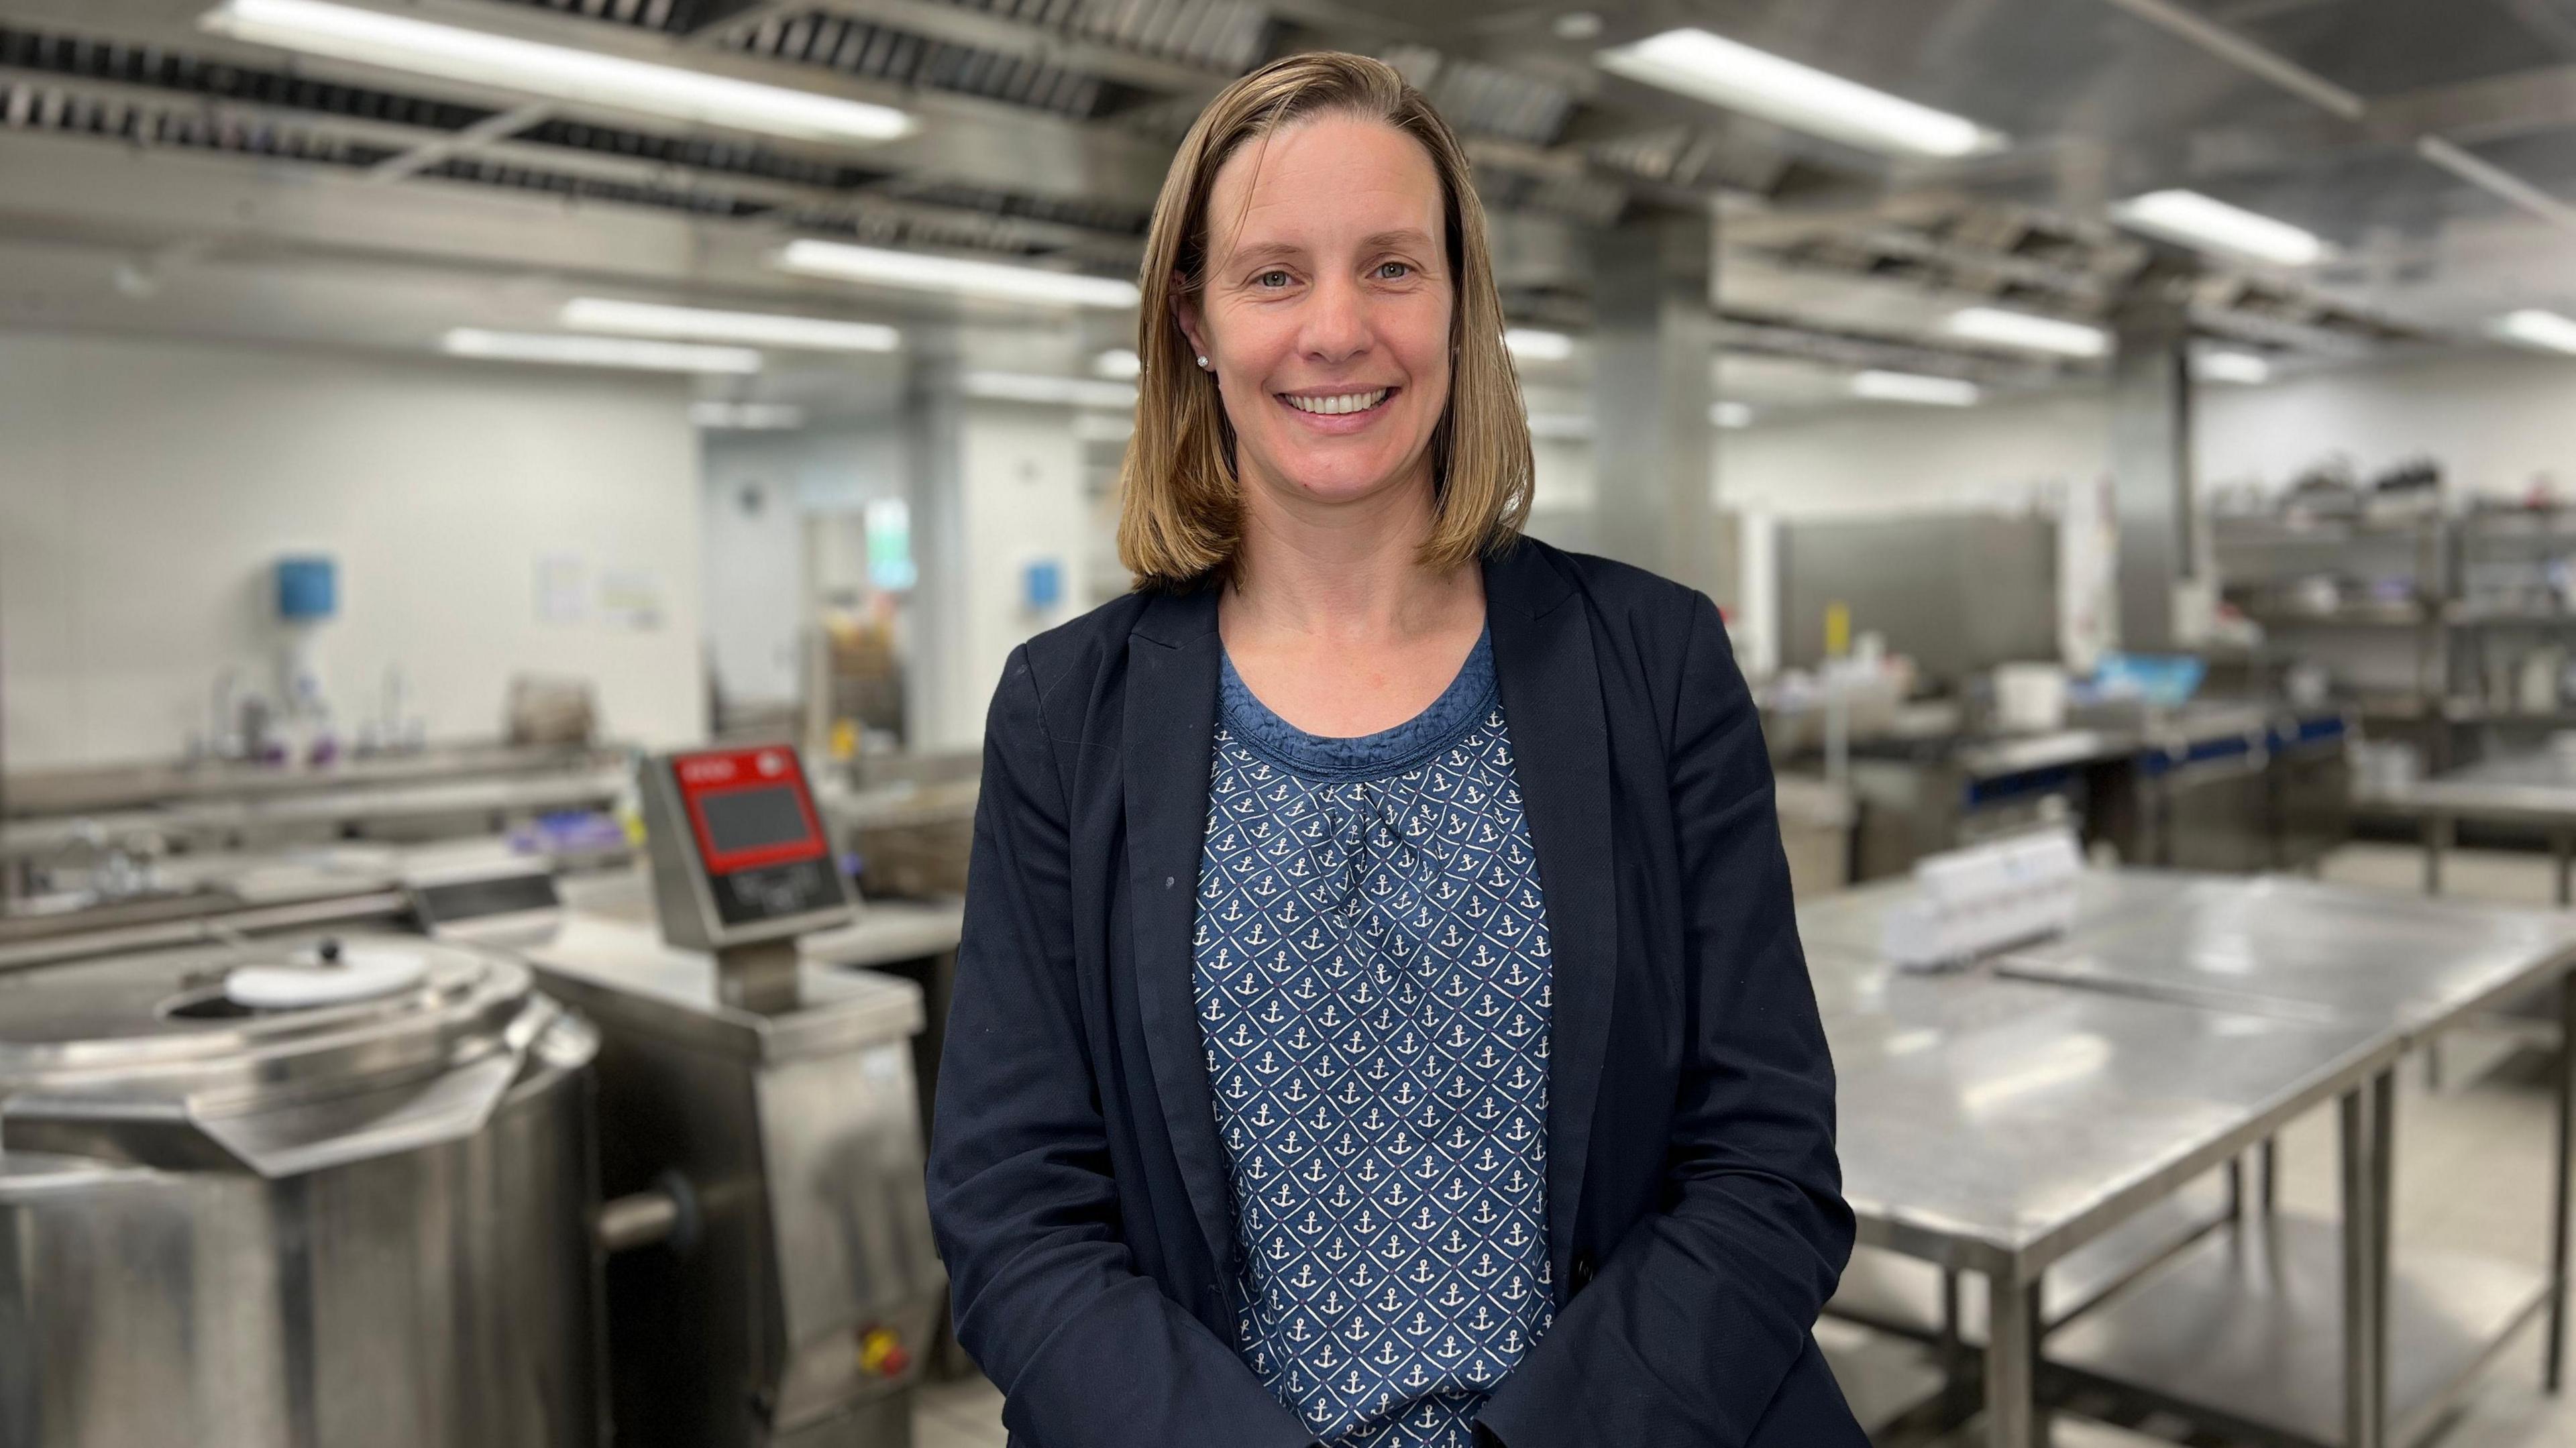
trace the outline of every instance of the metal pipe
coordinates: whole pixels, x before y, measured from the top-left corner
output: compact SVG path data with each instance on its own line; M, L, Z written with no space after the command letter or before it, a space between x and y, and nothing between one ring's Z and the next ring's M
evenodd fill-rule
M2199 48L2347 120L2360 121L2368 107L2364 98L2200 15L2165 0L2107 0L2111 4L2174 35Z
M2576 230L2576 207L2483 160L2442 137L2426 134L2414 142L2418 156L2467 182L2564 229Z
M2204 17L2165 0L2105 0L2112 5L2349 122L2362 123L2369 108L2365 98ZM2479 158L2437 134L2416 136L2413 146L2420 158L2483 190L2564 229L2576 230L2576 207Z

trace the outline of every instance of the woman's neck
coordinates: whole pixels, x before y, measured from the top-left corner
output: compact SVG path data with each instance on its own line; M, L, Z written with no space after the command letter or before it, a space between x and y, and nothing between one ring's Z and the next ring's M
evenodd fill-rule
M1318 506L1286 501L1259 485L1247 486L1241 539L1224 603L1229 634L1245 629L1361 644L1452 632L1463 614L1481 615L1481 579L1473 568L1436 573L1423 567L1419 554L1436 521L1428 478L1417 486L1393 488L1361 501Z

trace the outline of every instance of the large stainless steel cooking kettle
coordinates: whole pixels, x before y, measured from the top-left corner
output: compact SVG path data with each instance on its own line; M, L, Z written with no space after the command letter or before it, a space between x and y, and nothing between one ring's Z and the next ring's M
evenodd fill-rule
M327 948L198 949L84 962L0 977L0 1443L15 1448L254 1448L589 1448L600 1440L595 1263L587 1225L594 1170L587 1095L595 1034L535 990L521 965L422 939L383 937ZM378 972L373 996L282 1007L232 973L251 965L312 974L330 996L334 971Z

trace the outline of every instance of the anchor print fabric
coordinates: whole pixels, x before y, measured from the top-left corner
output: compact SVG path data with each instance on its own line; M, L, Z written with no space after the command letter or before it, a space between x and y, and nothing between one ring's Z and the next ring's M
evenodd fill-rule
M1197 908L1195 991L1230 1184L1240 1259L1238 1350L1267 1387L1333 1448L1471 1448L1473 1415L1552 1322L1544 1189L1550 972L1543 898L1495 686L1490 641L1481 637L1460 675L1429 710L1395 729L1353 740L1308 736L1266 710L1225 663Z

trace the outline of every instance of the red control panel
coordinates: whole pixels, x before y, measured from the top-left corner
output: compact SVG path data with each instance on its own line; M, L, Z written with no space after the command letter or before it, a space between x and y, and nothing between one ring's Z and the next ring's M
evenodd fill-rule
M830 849L795 751L783 745L677 754L670 761L671 774L689 819L707 874L720 876L823 857Z

